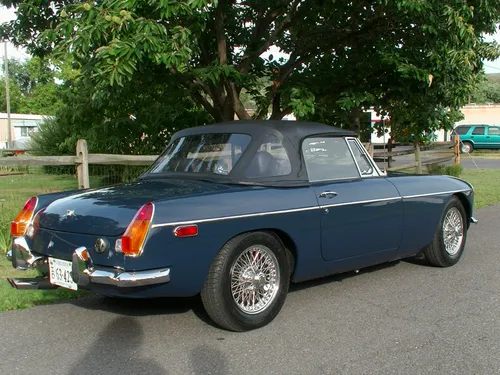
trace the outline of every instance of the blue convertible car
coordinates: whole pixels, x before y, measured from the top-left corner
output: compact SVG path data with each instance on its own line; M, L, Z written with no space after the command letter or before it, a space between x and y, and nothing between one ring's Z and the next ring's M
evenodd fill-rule
M39 289L61 287L76 290L82 288L102 295L135 298L199 295L208 314L218 325L228 330L243 331L265 326L275 318L284 304L290 284L422 254L432 266L446 267L455 264L462 256L470 223L477 221L472 217L474 192L472 186L465 181L447 176L387 175L378 168L353 132L317 123L282 121L240 121L185 129L175 134L164 151L146 172L133 182L108 187L40 195L29 200L12 223L13 246L8 255L16 269L36 268L41 275L33 279L9 279L11 285L19 289Z

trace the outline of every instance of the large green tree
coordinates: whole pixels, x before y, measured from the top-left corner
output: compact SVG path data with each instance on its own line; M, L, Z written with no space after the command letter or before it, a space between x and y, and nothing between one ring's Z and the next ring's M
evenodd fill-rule
M242 101L243 97L256 105L255 118L278 118L295 111L302 119L315 114L335 112L338 121L349 121L355 129L359 125L359 115L362 107L371 105L401 113L411 106L417 111L426 106L439 109L460 106L477 84L476 76L481 71L482 60L498 57L497 45L483 41L483 33L493 33L499 18L500 0L450 0L354 0L349 2L316 0L253 0L241 1L173 0L149 1L139 0L86 2L70 1L2 0L2 4L17 7L18 19L3 27L3 34L37 54L72 55L83 75L93 82L96 91L105 93L111 87L122 86L134 79L136 72L154 75L157 83L182 88L217 121L251 118ZM271 56L263 55L272 45L280 51L280 55Z

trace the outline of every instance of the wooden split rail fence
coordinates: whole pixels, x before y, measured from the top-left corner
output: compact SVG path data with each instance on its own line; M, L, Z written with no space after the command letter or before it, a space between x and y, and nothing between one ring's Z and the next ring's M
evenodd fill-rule
M89 164L104 165L131 165L135 166L146 165L150 165L159 155L129 155L107 154L89 154L86 140L78 140L76 150L76 156L17 156L0 158L0 167L9 166L50 166L55 165L59 166L66 165L73 165L77 167L78 187L81 189L90 187L89 170Z
M432 144L429 146L419 147L403 150L393 151L390 147L388 151L378 151L370 152L375 161L379 161L387 163L387 171L395 171L413 168L417 168L417 173L421 173L422 166L438 164L453 160L454 164L460 164L460 139L458 135L455 135L453 139L453 145L449 142L437 143ZM411 154L415 154L415 161L408 164L397 166L392 166L393 160L394 157L406 155L410 155ZM421 156L421 151L430 151L434 154L441 154L441 156L422 161Z

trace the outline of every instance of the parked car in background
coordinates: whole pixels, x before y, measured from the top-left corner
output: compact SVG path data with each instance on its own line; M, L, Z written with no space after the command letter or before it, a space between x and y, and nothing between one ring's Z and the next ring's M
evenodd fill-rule
M17 289L43 289L60 287L73 290L86 289L102 295L139 298L199 295L208 314L219 326L232 331L243 331L261 327L274 320L284 304L290 284L409 257L421 252L432 266L447 267L457 264L464 251L468 228L475 220L473 216L474 189L467 182L448 176L388 175L380 170L366 151L354 132L317 123L286 121L235 121L186 129L175 134L164 151L146 172L135 181L102 188L47 194L31 198L11 224L14 245L8 255L16 269L37 269L41 276L37 278L10 278L9 283Z
M495 126L483 124L475 124L473 125L460 125L456 127L452 133L452 137L455 133L460 136L460 149L462 153L470 153L475 149L500 149L500 126Z

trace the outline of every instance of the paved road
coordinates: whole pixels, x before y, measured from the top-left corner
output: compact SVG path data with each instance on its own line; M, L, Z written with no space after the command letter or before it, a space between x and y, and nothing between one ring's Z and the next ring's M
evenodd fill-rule
M469 234L467 251L459 264L449 269L432 268L404 261L362 272L357 275L350 274L307 283L293 289L279 317L267 328L243 334L229 333L207 324L207 318L196 301L165 300L144 302L136 301L119 302L96 297L14 312L0 313L0 374L10 375L19 374L260 374L493 374L500 373L500 261L498 257L500 205L477 211L479 225L473 226Z

